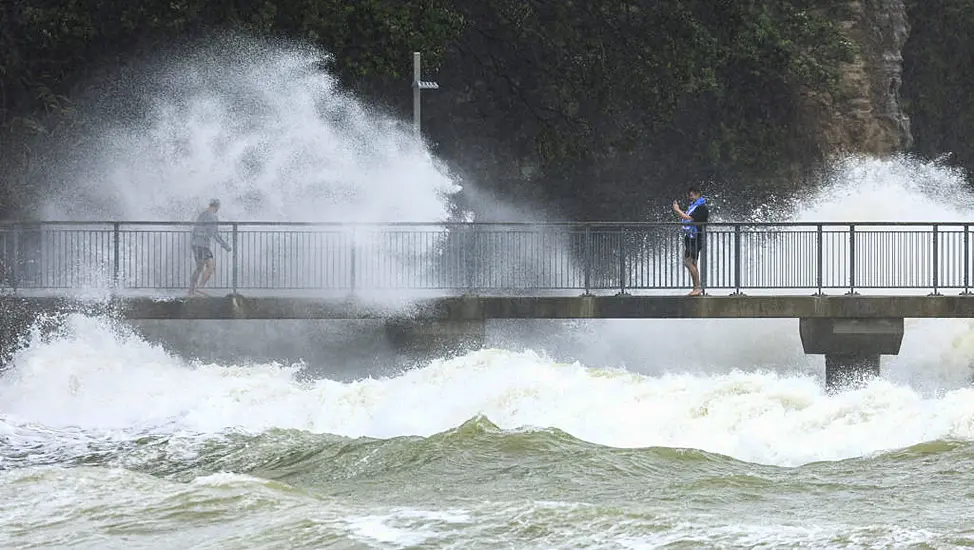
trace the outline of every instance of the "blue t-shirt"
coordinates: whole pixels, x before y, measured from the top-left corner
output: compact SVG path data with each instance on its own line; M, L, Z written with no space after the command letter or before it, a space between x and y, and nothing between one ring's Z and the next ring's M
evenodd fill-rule
M686 213L691 217L691 220L685 220L683 229L684 233L687 238L696 238L703 239L705 228L701 226L692 225L695 223L707 223L709 219L709 211L705 199L702 197L695 201L688 209Z

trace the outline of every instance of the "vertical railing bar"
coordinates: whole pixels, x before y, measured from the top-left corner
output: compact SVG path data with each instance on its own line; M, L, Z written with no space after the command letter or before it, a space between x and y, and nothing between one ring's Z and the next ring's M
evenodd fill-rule
M734 295L741 295L741 225L738 223L734 223L734 289L735 287Z
M583 234L583 246L584 290L584 294L586 295L590 294L591 257L591 229L590 224L585 224Z
M44 281L43 286L49 286L55 288L63 287L64 285L58 274L63 273L62 263L59 251L63 251L66 231L62 230L55 230L51 237L50 244L56 249L45 255L43 249L41 256L44 261L41 280ZM48 273L46 268L48 264L52 267L53 273ZM43 247L45 239L43 233L41 239ZM45 257L53 254L53 257Z
M238 223L233 221L232 226L231 244L232 248L231 253L231 293L235 296L238 292L238 249L239 245L238 238Z
M933 224L932 239L932 259L933 263L932 267L933 271L932 273L933 295L938 295L939 279L939 224Z
M855 275L856 266L855 257L856 248L855 244L856 232L856 228L855 224L849 224L849 284L850 290L848 294L852 295L856 294L855 289L857 281Z
M917 272L918 268L913 262L908 262L902 269L904 276L910 280L914 280L922 276ZM912 257L915 253L914 248L917 246L913 239L908 239L903 247L906 248L906 257Z
M121 223L116 221L113 225L113 252L114 256L113 263L113 288L117 291L120 285L120 229Z
M620 228L619 237L619 268L620 294L627 294L626 290L627 286L627 248L626 229L624 226Z
M707 224L695 224L698 229L698 235L700 248L699 253L699 261L698 272L701 288L701 293L705 295L708 287L709 279L707 275L707 268L708 264L707 259L709 247L706 244L705 240L708 236L704 234L707 229Z
M314 261L313 270L315 275L312 279L314 288L320 290L328 287L328 279L325 267L328 263L330 248L330 233L317 234L311 245L313 247Z
M823 225L819 223L816 227L816 245L817 249L816 256L817 257L816 275L817 295L824 295L823 288L824 256L824 242Z
M357 258L356 227L354 224L351 229L350 258L350 266L349 281L350 289L353 294L356 290L356 270Z
M462 271L466 288L468 294L473 294L473 282L474 266L472 265L475 252L474 247L476 234L471 227L464 226L461 232Z
M291 229L278 233L283 233L283 239L281 239L281 245L279 248L279 264L281 267L281 274L279 278L280 288L286 290L290 288L291 284L291 276L293 272L293 267L288 258L293 243L295 238L295 232Z
M964 248L963 257L964 264L963 271L963 285L964 289L961 295L970 295L970 248L969 243L970 225L966 223L963 226L963 244Z

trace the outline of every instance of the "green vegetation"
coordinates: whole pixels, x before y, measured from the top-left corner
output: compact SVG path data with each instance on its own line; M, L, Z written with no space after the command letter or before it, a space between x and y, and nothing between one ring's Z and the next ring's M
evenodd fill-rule
M645 216L647 201L672 198L674 187L710 179L733 191L794 166L814 162L820 153L800 117L799 98L808 91L833 92L840 62L854 51L833 24L839 0L597 0L552 2L541 0L264 0L246 3L223 0L144 0L136 3L101 0L20 0L0 6L0 174L0 217L27 208L44 184L30 177L37 135L52 140L85 123L72 112L71 95L95 74L159 47L224 29L308 41L333 54L336 70L343 83L370 101L391 106L409 117L411 52L418 50L443 87L424 107L424 132L439 154L484 188L506 198L541 201L574 218L632 218Z
M475 107L499 123L486 130L544 173L543 199L559 202L576 216L630 218L644 214L639 206L665 189L669 197L675 185L721 176L725 181L772 173L778 168L814 152L799 121L795 102L801 90L830 91L838 76L838 61L851 54L851 47L838 34L826 13L832 2L721 0L642 2L611 0L560 3L516 0L487 0L460 11L469 25L459 39L465 63L449 65L480 99ZM448 141L462 146L461 127ZM432 135L450 130L434 124ZM478 159L465 159L464 167L474 166ZM462 153L449 150L447 157L463 157ZM483 178L499 178L485 169Z

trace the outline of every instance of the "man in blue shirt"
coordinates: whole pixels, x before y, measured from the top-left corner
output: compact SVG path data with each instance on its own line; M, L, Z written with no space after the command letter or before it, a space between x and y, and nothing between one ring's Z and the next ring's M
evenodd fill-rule
M212 198L208 208L199 215L193 228L191 238L191 244L196 266L191 278L190 295L198 293L204 294L197 289L204 286L215 271L215 262L213 254L210 248L210 240L215 239L228 252L232 249L218 233L218 218L216 214L220 207L220 201Z
M705 201L698 187L691 186L688 193L690 204L686 211L680 209L678 201L674 201L673 210L683 221L684 264L690 274L693 284L693 289L689 295L698 296L703 294L697 262L701 251L705 245L705 226L696 224L706 224L709 218L709 212Z

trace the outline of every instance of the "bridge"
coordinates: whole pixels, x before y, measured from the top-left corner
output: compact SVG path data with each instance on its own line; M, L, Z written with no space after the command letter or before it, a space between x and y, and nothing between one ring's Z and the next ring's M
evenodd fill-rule
M970 224L961 223L713 223L706 225L707 245L699 261L705 297L684 296L691 285L683 263L679 223L434 223L362 224L226 222L220 230L232 247L228 253L213 245L218 270L206 288L212 297L188 297L186 291L194 265L189 243L192 224L167 222L113 222L15 223L0 224L0 304L4 311L45 311L97 307L129 319L387 319L393 339L425 346L433 342L475 345L483 342L484 323L491 319L797 318L805 353L826 355L826 384L832 387L851 377L879 372L880 356L899 353L905 318L974 317L970 288L972 264Z

